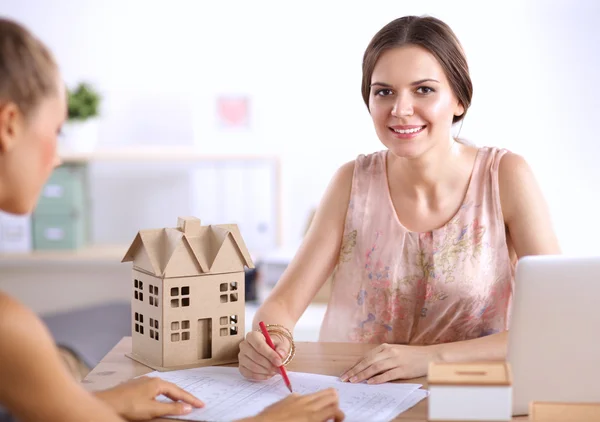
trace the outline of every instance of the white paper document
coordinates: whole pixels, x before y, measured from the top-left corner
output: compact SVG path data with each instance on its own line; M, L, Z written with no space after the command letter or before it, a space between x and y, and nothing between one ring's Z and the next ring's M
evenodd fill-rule
M169 372L153 372L146 375L161 378L175 384L199 398L207 405L203 409L195 409L191 414L176 417L180 419L198 421L230 421L256 415L270 405L288 396L289 393L280 375L267 381L255 382L246 380L239 372L237 368L225 367L205 367ZM338 391L341 409L346 415L346 421L388 421L415 405L427 396L428 392L420 389L420 384L388 384L375 385L343 383L337 377L295 372L287 372L295 393L306 394L332 387Z

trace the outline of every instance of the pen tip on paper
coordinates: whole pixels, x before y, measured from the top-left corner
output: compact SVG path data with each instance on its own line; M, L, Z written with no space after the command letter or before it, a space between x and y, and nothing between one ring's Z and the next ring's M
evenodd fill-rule
M289 385L287 385L288 389L289 389L290 393L293 393L292 387Z

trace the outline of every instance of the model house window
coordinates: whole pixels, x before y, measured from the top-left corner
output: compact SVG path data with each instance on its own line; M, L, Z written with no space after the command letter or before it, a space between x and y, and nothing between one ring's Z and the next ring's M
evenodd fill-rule
M144 322L143 315L137 312L136 311L134 316L135 322L135 332L137 332L143 335L144 333L143 320Z
M135 279L134 280L134 298L143 302L143 283L141 280Z
M153 285L149 285L148 288L149 294L149 304L152 306L158 307L159 300L158 295L158 287Z
M232 315L230 316L224 316L220 317L220 323L221 327L220 330L220 336L237 335L238 333L238 315Z
M185 307L190 306L190 300L189 293L190 295L190 290L189 286L182 286L181 288L177 287L172 287L170 292L171 300L171 307L176 308L180 306Z
M229 283L221 283L219 288L220 292L220 303L234 302L238 301L238 292L237 294L238 286L238 282L231 282Z
M150 330L149 334L152 339L159 340L159 330L158 332L159 326L159 321L155 319L151 318L150 319Z
M171 342L181 341L185 341L190 339L190 320L185 320L180 322L179 321L171 322Z

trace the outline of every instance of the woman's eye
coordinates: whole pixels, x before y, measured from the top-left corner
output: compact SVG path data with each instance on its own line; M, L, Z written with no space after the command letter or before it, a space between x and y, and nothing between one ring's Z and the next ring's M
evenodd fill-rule
M392 94L392 90L390 89L381 89L377 91L375 95L378 96L387 96Z
M427 87L419 87L417 90L418 93L423 94L428 94L433 92L435 91L431 88Z

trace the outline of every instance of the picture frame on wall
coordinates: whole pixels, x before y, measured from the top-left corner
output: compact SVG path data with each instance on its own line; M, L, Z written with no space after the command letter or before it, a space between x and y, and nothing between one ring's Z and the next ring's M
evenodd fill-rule
M217 127L222 130L238 129L239 130L251 130L251 118L250 114L251 104L250 96L241 94L242 95L220 95L216 97L216 104L215 106Z

